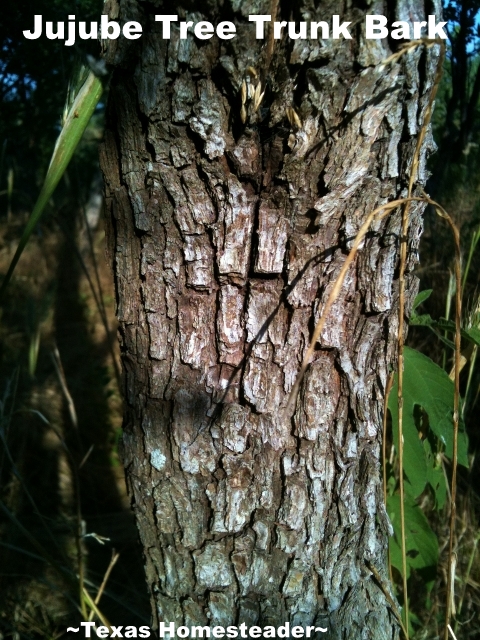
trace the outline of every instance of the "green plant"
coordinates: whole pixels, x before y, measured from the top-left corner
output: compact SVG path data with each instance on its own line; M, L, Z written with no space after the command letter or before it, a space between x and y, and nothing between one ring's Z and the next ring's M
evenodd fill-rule
M448 462L453 468L455 447L452 423L455 406L455 385L453 379L453 371L449 374L425 355L414 349L405 346L404 353L403 416L403 452L405 539L405 566L403 562L401 543L401 500L398 489L398 480L394 472L396 457L399 447L397 376L394 377L389 397L388 408L391 418L393 447L389 465L386 461L385 480L387 509L394 531L389 547L391 565L403 575L403 570L406 565L406 579L410 578L412 570L417 570L426 576L427 595L433 585L439 558L439 543L423 507L429 504L437 511L444 510L449 492L448 483L444 462ZM447 335L456 332L456 322L444 319L434 320L427 314L418 314L417 308L430 297L432 290L427 290L419 293L415 300L410 323L416 326L424 326L433 331L449 351L456 347ZM477 304L459 332L467 345L465 353L469 354L471 360L479 344L480 334L478 327ZM456 464L469 468L468 441L464 423L460 419L458 430ZM471 557L467 570L471 571L472 561ZM462 367L468 359L462 356ZM473 556L477 552L474 544Z
M0 302L1 302L18 261L31 235L42 215L48 202L56 188L65 171L99 101L103 90L102 83L91 71L86 77L80 77L75 92L75 98L70 101L70 94L68 101L72 103L66 110L63 127L57 140L50 164L41 190L26 227L23 233L6 275L0 288Z
M404 444L405 458L404 471L408 481L405 483L406 493L413 498L419 497L425 489L427 484L434 490L436 502L441 509L445 501L446 489L445 479L439 463L442 453L451 461L453 453L453 437L451 426L453 407L453 382L444 370L433 362L430 358L413 349L405 347L404 420ZM461 423L459 431L458 448L458 463L464 466L468 466L467 450L468 444L464 428ZM392 416L392 423L394 443L398 448L398 431L396 422L398 414L397 400L390 394L389 409Z
M447 495L447 483L442 464L442 457L452 460L453 452L453 435L451 427L453 410L454 384L445 371L426 356L411 348L405 346L404 359L404 381L403 394L404 410L403 433L405 488L405 519L407 523L407 578L412 569L426 569L436 567L438 556L438 543L426 517L418 506L416 501L427 488L433 492L436 509L442 509L445 504ZM391 564L401 572L401 552L399 544L400 502L392 476L389 483L390 490L387 499L387 507L395 532L390 544ZM398 451L398 418L397 381L395 380L388 406L392 419L393 444ZM468 467L468 441L463 425L461 423L458 436L458 464Z

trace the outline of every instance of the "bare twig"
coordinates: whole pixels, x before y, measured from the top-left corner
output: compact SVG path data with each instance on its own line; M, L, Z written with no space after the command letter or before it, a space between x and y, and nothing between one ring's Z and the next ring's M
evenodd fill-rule
M398 316L398 384L397 388L398 396L398 435L400 510L401 532L402 566L403 589L405 622L408 636L409 624L407 580L406 545L404 498L403 458L403 380L404 358L404 326L405 304L405 275L410 207L414 184L417 178L421 150L431 118L435 98L441 79L446 46L440 41L441 51L438 62L433 86L429 98L422 125L416 141L416 146L412 161L408 187L408 198L403 209L400 245L399 301ZM400 55L411 49L407 45L400 53Z
M120 555L120 554L112 550L112 557L106 571L102 582L99 588L96 596L94 601L95 605L98 605L102 596L112 570L116 563ZM92 607L89 617L90 622L93 618L95 612Z
M52 353L52 358L59 382L66 401L71 421L75 429L78 429L78 420L73 399L69 391L59 352L57 346L55 346Z
M388 587L383 580L375 566L371 562L367 560L366 563L368 567L371 571L379 585L385 597L390 605L393 612L400 626L405 637L407 637L407 632L403 623L402 617L392 596L389 591Z
M394 381L394 375L392 371L388 377L385 392L383 418L383 430L382 453L383 484L383 488L385 509L387 508L387 458L386 454L387 434L387 425L388 405L389 397ZM393 583L392 568L390 558L390 547L388 547L388 567L390 582Z

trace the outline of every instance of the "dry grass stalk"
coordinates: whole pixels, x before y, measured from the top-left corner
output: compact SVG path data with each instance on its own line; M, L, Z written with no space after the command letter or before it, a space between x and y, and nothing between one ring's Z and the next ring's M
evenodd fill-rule
M403 209L400 245L399 303L398 314L398 344L397 348L398 366L398 410L399 470L400 508L403 589L405 624L407 632L406 636L408 640L409 622L407 579L406 544L404 498L403 457L403 380L404 358L404 326L405 304L405 272L407 253L407 240L411 198L415 181L417 177L421 150L431 118L435 98L441 80L445 53L445 43L439 42L441 48L434 81L425 113L423 123L417 138L415 151L413 156L408 187L408 199ZM423 41L417 41L416 47L414 42L406 46L398 52L397 60L404 54L423 44Z
M73 399L69 391L63 367L57 346L55 346L52 352L52 359L63 394L67 403L69 414L72 424L75 429L78 429L78 419Z
M437 214L446 221L452 231L455 247L455 257L454 264L456 285L455 300L455 320L454 391L453 438L452 471L451 486L449 538L448 565L447 575L446 616L444 635L444 640L448 640L452 608L451 604L454 596L454 581L455 577L453 569L454 561L454 552L456 508L457 474L458 438L460 403L460 389L461 353L461 322L462 300L461 264L460 234L452 219L442 206L432 200L424 194L425 200L434 207Z
M382 436L382 454L383 488L384 502L386 507L387 501L387 467L386 463L387 459L386 451L387 441L387 419L388 401L390 393L394 383L394 374L392 371L388 378L385 391L383 413ZM388 567L390 583L393 584L392 568L390 558L390 548L388 548Z
M82 613L84 608L88 605L97 617L102 623L102 624L108 628L110 633L112 632L111 626L109 622L102 612L98 609L97 605L90 595L85 587L83 587L82 596ZM84 618L87 618L86 613Z
M106 626L110 629L110 624L97 606L100 600L112 570L119 557L119 553L114 553L105 574L94 601L85 587L85 558L82 547L83 531L84 526L81 505L80 491L79 470L85 462L93 449L93 444L78 465L61 436L57 434L67 454L69 461L74 484L76 519L75 543L77 551L79 600L83 619L93 620L94 614ZM55 345L52 358L60 385L67 404L71 422L78 440L78 423L77 414L73 398L69 390L60 355L57 347ZM90 613L87 612L90 607Z
M368 566L381 588L387 600L390 605L393 612L405 636L407 636L407 632L403 623L402 617L392 596L387 585L384 582L382 578L379 573L375 567L371 562L367 561Z
M447 624L447 635L449 631L451 635L453 639L453 640L457 640L456 636L450 624ZM448 635L447 636L448 638Z
M270 65L272 58L275 44L274 35L273 25L274 24L270 23L269 28L267 46L265 64L264 66L265 70L265 77L267 76ZM272 20L276 20L279 4L279 0L271 0L270 8L270 12Z
M317 342L324 327L327 317L341 290L347 271L355 259L358 249L369 230L373 222L377 219L382 219L400 206L404 205L408 198L401 198L384 204L374 210L369 214L359 230L355 238L351 249L343 265L328 297L325 304L323 312L314 329L313 335L294 384L291 391L286 408L287 413L291 410L298 394L299 388L314 351L316 342ZM416 197L410 198L415 201L424 201L424 198Z
M329 313L340 292L347 272L355 258L361 242L369 230L374 220L385 217L399 206L403 206L400 246L399 304L398 353L398 372L399 460L399 479L401 514L401 540L403 572L404 615L405 625L401 628L408 640L408 606L404 496L403 469L403 368L405 296L405 273L410 206L412 201L426 202L434 207L437 214L447 221L454 236L455 248L456 308L454 404L453 427L454 432L453 445L450 526L448 565L451 570L453 563L453 549L455 530L455 512L458 436L459 402L459 377L461 365L460 343L461 339L461 273L459 232L452 220L442 206L432 200L424 193L419 197L413 196L413 190L418 171L421 150L431 119L434 101L440 84L445 56L445 43L440 40L424 39L407 43L397 52L384 61L383 65L396 62L404 55L421 46L431 47L437 43L441 47L434 81L425 112L423 123L418 136L410 173L407 197L390 202L377 208L368 215L357 234L351 249L328 297L322 314L314 329L313 335L291 392L286 409L287 415L292 409L300 386ZM450 628L451 602L454 578L450 569L447 573L447 596L444 640L447 640ZM385 402L385 407L388 400L388 392Z
M96 596L94 602L97 607L103 594L105 588L110 576L112 570L120 556L120 554L114 550L112 550L112 557L108 566L101 584L99 588ZM89 616L89 622L93 619L95 612L93 608L92 609Z

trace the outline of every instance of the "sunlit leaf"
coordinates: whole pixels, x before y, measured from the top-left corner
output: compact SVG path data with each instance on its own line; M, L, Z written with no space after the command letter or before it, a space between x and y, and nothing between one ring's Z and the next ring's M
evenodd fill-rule
M423 442L427 434L421 434L415 420L415 407L421 407L428 416L428 425L443 446L447 457L451 459L453 454L453 408L454 384L445 371L426 356L413 349L405 347L404 356L403 405L404 471L410 486L405 486L414 498L421 494L430 478L435 477L432 471L433 456L427 457ZM397 381L396 379L389 398L389 409L391 414L394 443L398 451L398 420ZM458 437L458 463L468 467L467 450L468 446L467 437L463 428L460 427Z

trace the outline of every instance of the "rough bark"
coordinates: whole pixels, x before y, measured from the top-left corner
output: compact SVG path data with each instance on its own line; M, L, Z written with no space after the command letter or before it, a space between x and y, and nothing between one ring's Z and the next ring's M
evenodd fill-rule
M420 49L387 69L379 65L391 53L388 40L365 40L363 3L301 0L292 9L282 5L277 19L322 20L336 14L352 23L353 40L276 40L271 55L267 40L257 40L248 14L270 14L270 0L237 0L176 4L122 0L109 8L111 18L141 21L145 34L135 43L120 39L109 43L106 59L114 65L102 162L105 175L110 246L115 271L125 391L124 456L127 478L144 551L154 619L186 624L318 624L329 629L329 638L396 638L397 622L367 565L373 564L387 583L386 552L390 527L383 503L380 475L383 398L389 367L394 363L397 328L400 210L374 226L348 275L324 329L291 416L284 409L317 318L365 215L383 202L405 195L412 155L431 87L438 51ZM171 40L163 40L153 14L178 14L181 20L235 20L238 35L231 41L180 39L174 28ZM411 22L434 12L429 3L374 0L368 11ZM407 274L410 301L417 284L411 272L417 260L422 204L411 207ZM248 99L246 123L241 122L241 81L266 91L257 113ZM429 134L422 153L419 184L426 181L425 155L434 146Z

